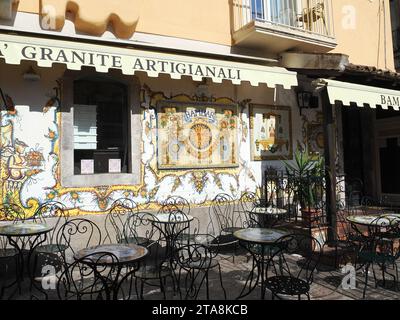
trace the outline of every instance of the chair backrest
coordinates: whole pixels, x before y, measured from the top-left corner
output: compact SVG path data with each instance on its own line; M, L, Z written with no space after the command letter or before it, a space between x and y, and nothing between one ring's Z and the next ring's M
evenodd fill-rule
M190 213L191 207L190 209L190 204L187 199L184 198L180 196L169 196L162 204L162 206L166 206L170 205L174 206L178 209L183 212L187 215L191 214Z
M154 223L154 226L163 234L164 238L170 241L170 245L173 246L181 235L189 230L190 222L188 216L185 212L181 211L179 207L175 205L168 204L163 206L162 206L155 217L157 218L157 215L163 215L167 217L170 222L165 224L159 223Z
M47 234L47 243L55 243L55 237L60 227L67 222L69 216L65 206L61 203L56 201L50 201L44 203L38 207L34 214L32 218L34 222L38 223L49 224L50 222L53 222L54 229Z
M372 213L376 214L377 213L381 213L379 209L374 209L374 207L376 207L380 205L379 201L378 201L372 197L367 196L363 196L360 202L360 203L362 214L363 214L367 215Z
M261 199L253 192L245 191L240 198L239 203L239 209L243 212L247 212L252 210L256 205L261 204Z
M81 218L76 218L68 221L62 225L57 233L56 239L58 248L62 255L63 260L64 264L68 265L73 259L73 255L79 250L93 246L100 245L102 242L102 237L100 229L94 222L87 219Z
M276 241L273 246L276 251L267 262L267 278L275 275L295 279L300 279L307 282L310 286L313 281L313 274L319 264L321 256L323 252L322 244L314 237L308 234L292 234L283 237ZM296 281L293 282L295 285Z
M351 213L350 209L341 201L338 205L336 217L337 229L337 234L339 239L342 240L346 240L350 239L352 234L354 234L354 230L352 230L350 223L346 220L346 216L347 218Z
M105 218L104 226L105 230L105 235L103 241L105 243L119 243L123 242L124 238L124 226L129 216L133 214L138 212L138 206L132 199L122 198L117 200L112 204L111 208L107 214Z
M155 228L153 222L155 219L153 214L146 212L140 212L129 215L124 226L123 238L123 242L128 243L135 243L139 245L147 246L153 238L159 238L156 233L159 233L158 229Z
M363 246L370 250L379 252L380 254L384 254L388 256L398 256L400 253L398 245L393 245L392 241L387 241L390 239L400 239L400 220L399 216L387 214L383 214L385 215L378 216L371 222L367 232L365 233L363 238L364 240Z
M112 297L112 288L116 283L115 271L119 262L117 257L113 254L109 252L100 252L96 253L90 254L76 260L66 267L59 277L57 284L57 293L60 300L81 300L85 299L92 300L110 300Z
M235 204L233 199L229 194L220 193L214 198L211 205L209 209L209 220L208 233L215 235L220 233L224 230L237 226L243 221L239 215L235 215Z
M171 258L173 253L171 250L167 250L165 233L162 229L162 225L157 222L157 215L146 212L140 212L129 217L126 227L126 233L134 237L139 245L145 246L148 250L148 254L140 263L139 277L143 279L154 279L154 276L161 276L165 273L161 271L164 265L165 266L167 261Z

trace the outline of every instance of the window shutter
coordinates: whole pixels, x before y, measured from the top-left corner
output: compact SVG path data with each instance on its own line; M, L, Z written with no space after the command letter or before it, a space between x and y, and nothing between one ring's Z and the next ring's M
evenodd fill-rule
M97 106L93 105L74 105L74 150L97 150Z

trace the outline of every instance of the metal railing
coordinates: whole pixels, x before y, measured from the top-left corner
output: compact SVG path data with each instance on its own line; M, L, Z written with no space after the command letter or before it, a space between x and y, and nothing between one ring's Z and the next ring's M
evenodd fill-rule
M233 0L234 27L234 31L238 31L251 22L254 21L262 22L267 24L286 27L290 29L303 31L312 34L321 35L329 37L334 37L334 23L332 13L332 0Z

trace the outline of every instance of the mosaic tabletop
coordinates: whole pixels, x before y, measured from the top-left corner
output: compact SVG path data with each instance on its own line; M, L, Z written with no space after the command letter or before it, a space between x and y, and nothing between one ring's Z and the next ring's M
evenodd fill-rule
M5 236L30 236L37 235L49 232L54 228L45 224L35 223L16 223L14 224L9 224L0 226L0 235Z
M161 223L186 223L191 221L194 219L191 215L175 214L161 213L155 215L148 218L150 221Z
M105 253L109 252L110 253L117 257L120 264L132 262L139 260L144 257L148 254L148 249L142 246L134 244L103 244L105 245L100 245L86 248L79 251L73 257L78 260L88 255L94 254L91 260L95 261L99 264L108 264L113 263L111 256L107 256ZM95 254L98 253L98 255Z
M358 215L350 216L345 219L350 222L356 224L368 226L376 226L378 225L383 226L387 226L395 223L399 223L400 221L400 214L394 214L390 213L392 214L386 214L378 216L374 215Z
M276 229L256 228L245 228L247 229L242 229L235 232L234 236L240 240L244 241L264 244L268 244L273 243L282 237L289 234L288 232L281 230Z
M282 215L287 213L287 210L279 208L271 207L255 207L249 212L252 213L258 214L273 215Z

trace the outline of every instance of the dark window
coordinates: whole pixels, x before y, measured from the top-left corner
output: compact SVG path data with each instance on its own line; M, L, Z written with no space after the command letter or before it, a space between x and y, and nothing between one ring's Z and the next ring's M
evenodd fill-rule
M121 173L129 173L128 140L129 142L127 91L127 87L117 82L113 82L94 80L80 80L74 82L74 174Z
M398 138L387 138L386 141L386 146L381 148L380 149L381 176L381 185L383 193L394 194L400 194L400 169L398 165L400 161L400 150Z

